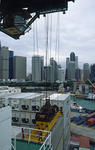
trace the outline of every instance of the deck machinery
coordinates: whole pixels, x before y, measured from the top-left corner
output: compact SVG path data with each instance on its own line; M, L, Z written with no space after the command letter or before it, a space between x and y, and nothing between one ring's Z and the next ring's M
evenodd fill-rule
M63 116L63 114L61 109L61 107L59 111L59 109L56 105L52 105L50 104L50 100L48 99L46 99L46 101L45 105L41 108L40 112L36 114L35 119L35 128L38 130L32 130L30 134L30 141L37 143L43 143L44 140L47 134L48 133L44 131L51 131L51 130L55 124L58 119L59 116ZM26 136L25 139L26 140L28 141L29 140L29 136Z
M41 16L39 15L44 15L50 13L63 11L64 14L68 9L68 3L69 1L73 1L74 3L74 0L0 0L0 31L1 31L15 39L19 39L20 36L25 34L25 33L31 29L30 27L33 22L38 18Z

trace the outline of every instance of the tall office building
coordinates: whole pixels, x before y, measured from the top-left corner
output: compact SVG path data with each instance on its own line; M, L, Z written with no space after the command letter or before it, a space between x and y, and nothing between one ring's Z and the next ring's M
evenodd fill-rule
M51 74L52 82L54 82L58 80L58 66L56 61L52 58L50 58L50 64L52 67L52 73Z
M64 69L60 68L58 68L58 79L60 82L64 82L65 80L65 74Z
M78 69L78 56L75 56L75 68Z
M75 72L75 75L76 81L81 81L81 71L78 67Z
M14 56L13 59L13 69L14 75L14 79L20 80L24 80L26 77L26 57L18 56Z
M32 57L32 81L34 82L38 82L43 80L44 78L44 60L42 56L36 55Z
M74 61L70 61L69 63L68 70L68 80L76 81L75 80L75 71L76 73L75 66L75 62Z
M13 79L13 60L14 52L13 51L9 51L9 79Z
M86 81L87 81L88 78L89 80L90 71L88 62L87 64L86 62L83 66L83 80Z
M70 58L68 56L66 59L66 70L65 79L68 80L68 69Z
M91 81L95 81L95 64L93 64L92 66L91 64L90 71L91 69L90 77Z
M66 69L68 69L68 67L70 59L68 56L66 59Z
M76 79L76 69L78 69L78 56L75 56L75 53L73 52L70 53L70 59L69 57L67 58L66 59L66 74L65 78L66 80L70 80L75 81Z
M52 82L52 66L50 65L46 66L44 66L44 80L48 82Z
M75 54L76 53L72 52L70 54L70 61L75 61Z
M0 55L0 79L3 80L8 80L9 76L9 52L8 47L4 47L6 46L2 47L1 46Z

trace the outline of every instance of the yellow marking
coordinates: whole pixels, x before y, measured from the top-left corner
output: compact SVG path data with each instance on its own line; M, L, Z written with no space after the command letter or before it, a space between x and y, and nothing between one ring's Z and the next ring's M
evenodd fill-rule
M36 129L39 129L37 130L35 130L35 129L31 131L30 136L30 141L37 143L39 142L42 143L45 138L47 134L47 132L45 132L44 130L49 131L52 129L58 119L59 116L63 116L64 115L60 112L58 112L54 117L52 121L48 122L44 122L38 121L36 123ZM26 136L25 139L27 142L29 140L29 136ZM43 131L38 131L41 130L43 130Z
M14 27L10 27L12 28L5 28L5 31L12 35L22 34L21 33L21 31L20 31Z

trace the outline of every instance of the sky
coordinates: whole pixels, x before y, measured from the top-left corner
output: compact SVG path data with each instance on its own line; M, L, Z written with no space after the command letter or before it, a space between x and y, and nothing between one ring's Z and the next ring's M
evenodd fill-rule
M28 57L27 58L27 68L29 74L31 71L31 57L36 54L40 55L45 57L46 53L46 49L47 50L48 56L48 61L50 57L54 57L54 59L64 67L65 67L66 57L70 57L69 56L72 51L75 52L75 55L78 56L79 62L79 67L82 68L83 63L88 63L90 64L95 63L95 0L76 0L75 3L71 2L69 4L68 10L65 15L62 12L58 14L58 13L48 15L48 17L44 17L42 16L34 22L32 26L31 25L31 30L23 36L21 36L19 40L15 40L1 32L0 33L1 46L8 46L10 50L14 51L15 55ZM47 40L48 42L48 48L47 45ZM48 30L48 35L47 33Z

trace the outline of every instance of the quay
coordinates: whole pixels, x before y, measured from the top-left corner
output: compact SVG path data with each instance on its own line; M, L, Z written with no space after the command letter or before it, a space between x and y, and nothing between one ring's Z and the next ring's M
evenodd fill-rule
M95 143L95 128L82 125L76 125L76 124L71 122L71 133L77 135L82 136L86 136L90 138L90 141ZM82 114L81 115L83 116L87 114L82 113L84 114L73 112L71 112L71 118L74 116Z

